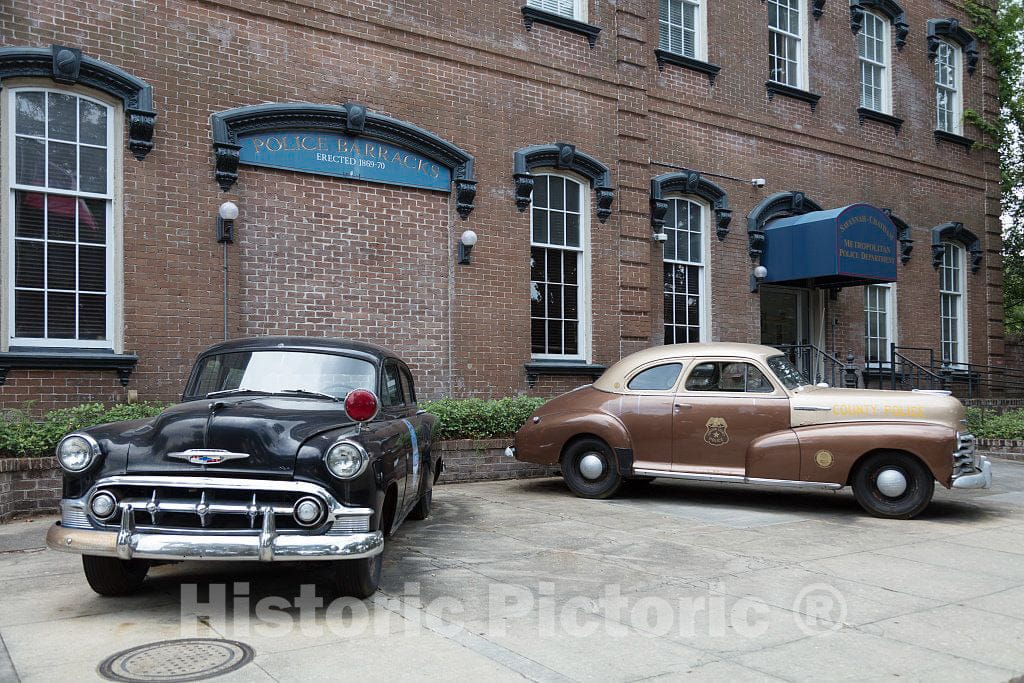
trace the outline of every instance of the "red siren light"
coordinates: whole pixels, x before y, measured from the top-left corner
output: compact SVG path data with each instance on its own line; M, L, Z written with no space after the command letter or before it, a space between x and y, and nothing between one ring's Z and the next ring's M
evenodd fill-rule
M365 389L355 389L347 394L344 403L345 410L349 417L354 420L360 422L364 422L373 418L376 414L378 410L378 401L376 396L372 391Z

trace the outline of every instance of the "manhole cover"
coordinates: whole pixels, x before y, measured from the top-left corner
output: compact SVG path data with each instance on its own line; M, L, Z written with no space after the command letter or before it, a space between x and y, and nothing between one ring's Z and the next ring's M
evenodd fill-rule
M250 646L236 641L216 639L182 639L151 643L120 652L104 660L99 667L99 674L109 680L134 683L157 681L167 683L202 680L237 670L253 659L254 651Z

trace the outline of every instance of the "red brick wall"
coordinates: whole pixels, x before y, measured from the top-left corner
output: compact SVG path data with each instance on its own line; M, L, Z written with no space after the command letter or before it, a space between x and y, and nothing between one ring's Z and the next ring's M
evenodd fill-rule
M384 3L246 0L40 3L12 0L0 17L0 42L7 45L71 44L151 83L158 115L154 151L142 162L124 158L125 350L141 356L132 384L144 399L174 399L196 352L222 338L221 251L214 234L215 210L227 198L240 204L239 241L230 248L230 328L233 335L269 332L350 333L392 345L412 360L426 393L492 397L527 391L523 363L529 361L528 217L513 202L512 153L526 145L567 141L610 166L616 191L613 216L603 225L592 219L593 361L605 363L661 340L661 252L650 240L649 179L667 169L649 164L651 159L742 179L764 177L768 185L714 178L728 193L735 216L727 240L711 239L712 335L715 340L758 341L760 298L747 292L746 215L762 198L775 191L799 190L826 208L862 201L890 208L914 227L914 258L899 270L900 342L917 346L938 347L937 275L929 262L930 227L959 220L985 240L982 271L968 276L970 359L998 363L1003 352L999 296L998 177L994 155L933 141L932 64L926 59L925 21L957 12L939 0L905 0L911 31L905 50L893 53L895 113L906 121L898 136L884 124L857 121L856 39L850 31L847 7L829 3L821 20L810 20L810 89L823 95L815 113L803 102L765 95L765 4L736 0L711 6L709 60L723 67L715 83L677 66L656 67L657 0L590 0L590 21L603 29L593 49L582 36L541 25L525 31L517 2L468 6L410 0ZM363 102L368 108L421 126L475 155L478 204L468 221L459 220L447 195L242 167L238 185L225 195L213 183L209 115L228 108L271 101ZM851 287L830 305L834 351L862 356L862 292ZM13 371L0 393L0 406L16 405L52 381L45 372ZM52 403L117 397L114 373L85 373L84 391L50 393ZM996 100L990 66L964 78L966 107L992 111ZM453 265L456 240L465 227L480 235L471 266ZM588 378L543 378L531 392L551 394ZM362 285L387 282L390 291L372 294Z
M62 484L61 472L55 458L29 458L25 459L3 458L0 461L0 521L6 520L13 515L21 513L50 512L57 509L61 494Z

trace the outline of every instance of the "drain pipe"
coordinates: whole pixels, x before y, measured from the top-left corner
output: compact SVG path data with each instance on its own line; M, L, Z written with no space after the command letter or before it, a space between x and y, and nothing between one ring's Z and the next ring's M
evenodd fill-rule
M228 277L229 273L228 252L228 245L234 242L234 224L239 214L238 206L232 202L228 201L221 204L218 211L217 228L217 241L223 245L223 332L224 340L229 339L228 306Z

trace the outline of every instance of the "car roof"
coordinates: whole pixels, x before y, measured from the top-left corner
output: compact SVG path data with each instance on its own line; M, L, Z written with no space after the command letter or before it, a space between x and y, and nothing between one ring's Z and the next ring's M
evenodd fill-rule
M380 346L371 343L338 338L295 336L264 336L230 340L214 345L203 351L202 355L233 352L275 349L285 350L358 354L380 361L389 358L398 358L395 354Z
M621 391L627 378L637 367L663 360L696 357L716 357L754 359L763 361L769 357L780 355L780 351L773 347L753 344L720 342L718 343L697 343L662 345L649 348L632 354L623 358L608 368L594 384L594 388L606 391Z

